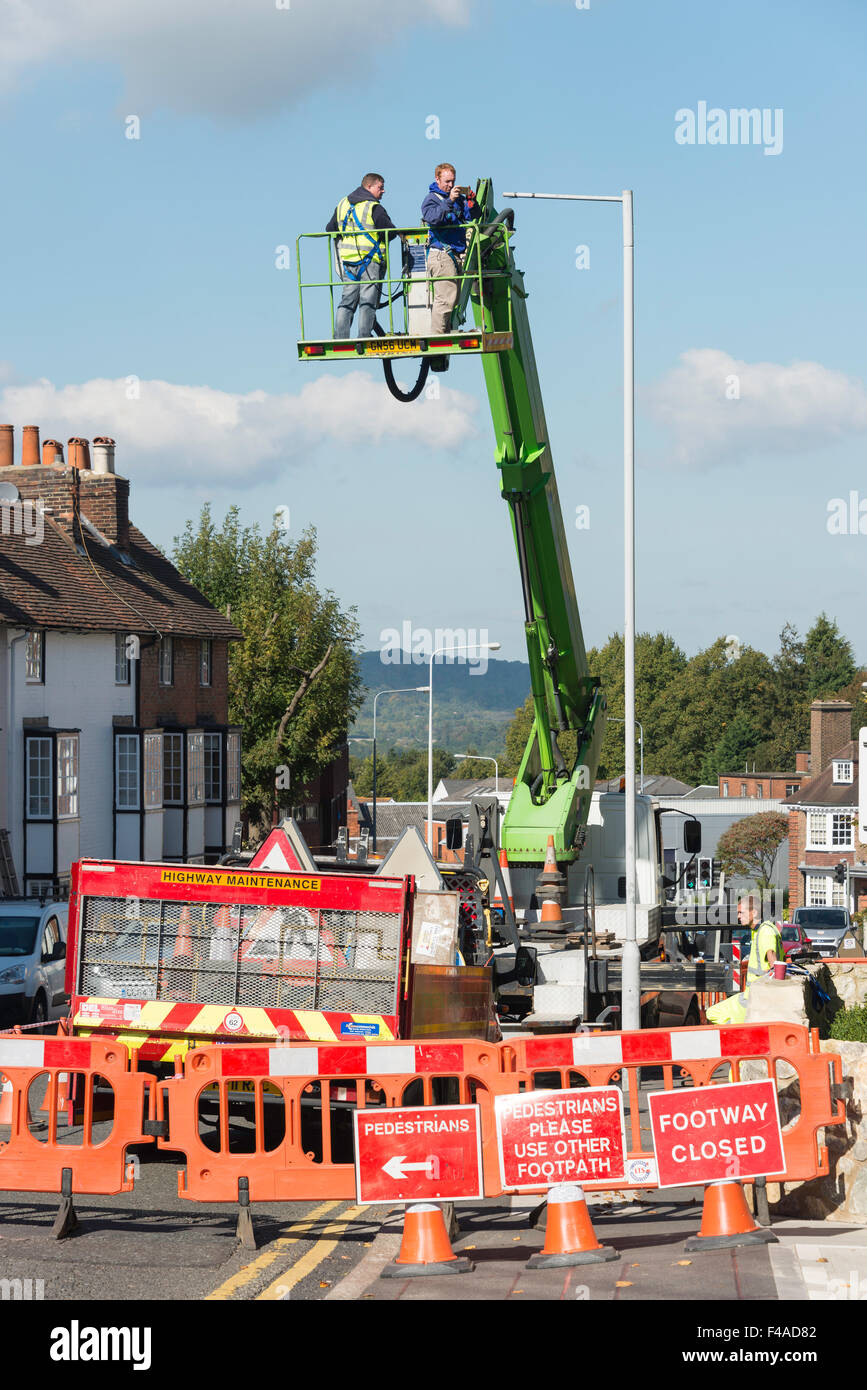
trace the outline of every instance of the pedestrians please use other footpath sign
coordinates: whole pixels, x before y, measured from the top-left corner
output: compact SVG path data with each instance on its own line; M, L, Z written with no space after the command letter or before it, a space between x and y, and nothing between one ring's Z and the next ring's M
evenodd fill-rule
M504 1190L534 1190L562 1183L576 1182L584 1184L624 1179L625 1150L622 1094L618 1087L609 1086L559 1091L538 1091L494 1098L501 1179Z
M357 1201L362 1204L401 1201L448 1200L483 1197L479 1108L476 1104L432 1107L369 1108L354 1110Z
M785 1164L775 1081L767 1080L650 1093L648 1099L653 1139L657 1162L659 1187L668 1187L713 1182L726 1179L739 1180L784 1173Z

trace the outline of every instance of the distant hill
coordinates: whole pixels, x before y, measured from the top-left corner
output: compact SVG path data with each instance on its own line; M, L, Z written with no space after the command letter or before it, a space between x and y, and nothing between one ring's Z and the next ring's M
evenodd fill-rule
M485 672L463 662L435 660L433 679L435 744L452 752L463 752L469 747L495 757L504 751L505 732L517 708L523 704L530 689L529 667L526 662L489 659ZM428 696L419 692L379 698L377 705L377 745L382 748L427 745ZM361 674L368 694L350 733L372 736L373 696L377 691L427 685L429 662L415 664L407 653L403 665L383 664L380 651L368 651L360 656ZM365 755L362 744L351 745L353 755Z

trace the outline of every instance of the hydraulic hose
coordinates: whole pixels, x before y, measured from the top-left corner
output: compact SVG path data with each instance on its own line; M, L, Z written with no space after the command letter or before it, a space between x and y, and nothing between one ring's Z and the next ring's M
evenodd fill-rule
M403 403L410 403L416 400L423 390L430 368L430 362L428 358L423 358L415 384L408 392L403 390L398 384L394 376L392 364L387 358L382 362L386 383L389 391L395 399ZM375 319L374 322L374 330L377 336L388 336Z

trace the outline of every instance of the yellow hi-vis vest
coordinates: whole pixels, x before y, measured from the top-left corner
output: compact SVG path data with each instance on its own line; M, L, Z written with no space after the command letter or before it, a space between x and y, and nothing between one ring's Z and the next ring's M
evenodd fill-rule
M769 967L767 963L767 953L773 951L778 961L784 960L783 943L775 924L765 920L752 934L751 946L747 969L747 988L756 979L766 974Z
M374 231L373 212L378 203L373 200L366 200L360 203L352 204L348 196L342 199L336 208L336 220L341 234L337 241L337 249L341 262L353 278L359 278L364 268L369 264L380 264L384 262L385 256L379 235Z

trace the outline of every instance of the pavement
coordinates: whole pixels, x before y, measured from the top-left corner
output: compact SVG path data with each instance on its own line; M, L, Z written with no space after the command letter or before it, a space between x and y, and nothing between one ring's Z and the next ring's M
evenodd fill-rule
M597 1240L619 1252L617 1261L557 1269L529 1270L526 1262L544 1243L544 1229L529 1224L537 1199L521 1197L458 1207L459 1235L451 1241L454 1252L474 1262L472 1273L381 1279L382 1269L394 1259L400 1248L403 1213L399 1210L388 1216L358 1263L325 1296L327 1300L364 1301L655 1301L659 1302L858 1301L867 1298L867 1227L823 1221L774 1220L775 1244L687 1253L684 1243L700 1229L701 1209L695 1202L670 1200L592 1204L590 1209Z

